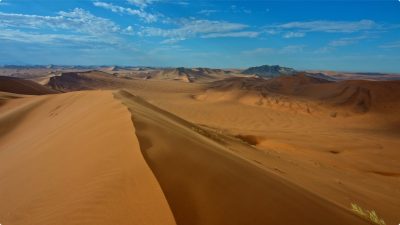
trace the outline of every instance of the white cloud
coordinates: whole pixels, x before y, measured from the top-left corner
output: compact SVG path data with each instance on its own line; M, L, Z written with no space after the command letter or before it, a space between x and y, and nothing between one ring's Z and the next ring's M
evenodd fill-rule
M325 46L320 48L319 48L314 51L313 53L319 54L323 54L331 52L333 49L334 51L334 48L329 46Z
M208 9L210 10L202 10L197 13L200 14L201 14L209 16L210 15L214 13L216 13L220 11L218 10L214 10Z
M280 48L258 48L251 50L244 51L241 53L247 56L258 56L274 54L278 54L287 55L299 53L304 51L305 45L290 45Z
M174 44L180 41L182 41L186 39L184 38L170 38L172 39L167 39L161 42L161 44Z
M288 46L284 47L278 51L280 52L278 53L285 54L293 54L302 52L305 46L303 45L290 45Z
M152 3L156 2L160 0L128 0L128 2L137 6L141 8L144 8L151 4L154 4Z
M375 28L378 26L375 22L371 20L349 21L329 21L317 20L319 21L297 22L291 22L277 25L267 26L268 28L286 30L298 30L304 32L318 32L339 33L349 33L361 31L368 30Z
M322 47L315 50L314 53L321 54L328 53L333 51L337 48L346 46L358 43L359 41L367 39L376 38L375 36L367 35L360 35L362 36L351 37L347 37L341 38L334 40L330 41L327 45Z
M357 41L357 39L349 38L342 38L340 39L331 41L329 44L329 46L335 47L344 46L350 45L356 43Z
M125 29L123 29L121 33L127 35L135 35L135 31L133 27L131 26L126 27Z
M108 46L131 48L120 36L120 34L133 34L133 28L120 29L122 28L110 20L95 16L89 12L82 9L77 8L68 12L61 11L55 16L48 16L21 14L4 13L0 11L0 23L1 33L0 38L4 40L20 42L25 42L54 44L65 45L75 44L88 45L90 42L92 45L105 44L110 45Z
M256 48L256 49L244 51L242 53L246 55L256 56L259 55L263 55L273 53L275 52L275 49L271 48Z
M260 32L244 31L240 31L242 32L237 32L219 33L213 33L200 36L203 38L212 38L229 37L242 37L253 38L258 37L259 33Z
M282 32L276 29L267 29L265 30L264 31L264 32L270 35L275 35L280 33Z
M182 6L188 6L189 4L189 2L185 1L180 1L176 2L171 2Z
M251 10L243 8L239 8L235 5L232 5L229 9L223 10L205 9L198 12L198 14L201 14L209 16L210 15L214 13L238 13L251 14L252 12Z
M251 14L252 12L252 11L247 9L243 9L243 12L247 14Z
M132 26L128 26L125 30L129 32L132 32L133 31L133 27Z
M385 48L389 49L394 48L400 48L400 41L396 41L398 42L394 42L386 44L380 46L381 48Z
M357 43L362 40L376 38L375 36L370 36L372 35L366 36L368 35L361 35L363 36L349 37L342 38L335 40L331 41L328 45L332 47L338 47L351 45Z
M284 34L283 37L288 39L289 38L297 38L304 37L305 35L305 33L299 32L288 32Z
M146 22L150 23L151 22L156 22L157 20L157 16L146 12L141 9L135 9L127 8L115 5L110 3L100 2L93 2L94 6L104 8L112 11L112 12L125 14L137 16Z
M231 10L227 12L237 13L241 13L250 14L253 12L251 10L241 7L240 8L236 5L231 5L230 9Z
M83 33L95 34L97 35L113 33L117 32L121 29L119 26L110 20L103 18L95 16L89 12L79 8L77 8L72 11L68 12L59 12L57 16L44 16L36 15L20 14L4 13L0 12L0 27L28 28L29 29L42 29L49 28L54 30L58 30L62 29L67 30Z
M63 45L67 44L71 45L72 44L77 44L81 45L98 43L99 44L110 44L105 40L97 39L92 36L87 36L68 34L45 34L16 30L8 29L4 29L0 34L0 40L13 41L22 42L22 43L57 44Z
M89 12L82 9L77 8L70 12L60 12L59 14L65 21L64 25L66 29L71 28L76 29L82 32L95 33L103 33L118 32L120 29L118 25L111 21L111 20L95 16Z
M250 35L254 36L256 32L252 33L243 33L239 32L248 27L248 26L243 24L226 22L222 21L200 20L189 20L185 19L178 22L179 28L168 29L164 29L152 27L146 27L138 33L143 36L156 36L163 37L177 41L195 37L202 36L206 37L208 34L215 37L219 35L221 38L224 34L227 36L239 36Z

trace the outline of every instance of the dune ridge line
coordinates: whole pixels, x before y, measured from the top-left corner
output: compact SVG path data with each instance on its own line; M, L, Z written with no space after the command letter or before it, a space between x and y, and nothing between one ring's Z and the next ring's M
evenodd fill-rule
M368 222L356 216L349 211L338 206L279 178L236 156L227 151L215 150L220 145L191 129L190 123L158 108L139 97L133 95L126 91L119 91L114 93L115 97L121 100L131 111L132 119L141 150L148 164L157 178L173 212L178 225L194 224L214 225L221 224L302 224L306 225L319 224L368 224Z

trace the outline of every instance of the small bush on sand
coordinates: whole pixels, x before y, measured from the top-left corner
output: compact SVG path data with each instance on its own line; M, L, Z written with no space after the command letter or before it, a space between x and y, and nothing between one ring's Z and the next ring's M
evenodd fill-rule
M386 225L386 224L383 219L380 219L377 214L374 210L365 210L358 205L354 203L351 203L351 208L353 212L362 217L367 219L376 224L381 225Z

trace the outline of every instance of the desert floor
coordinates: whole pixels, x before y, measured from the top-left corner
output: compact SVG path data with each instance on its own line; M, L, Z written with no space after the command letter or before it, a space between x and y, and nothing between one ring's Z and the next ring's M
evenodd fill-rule
M111 87L100 82L91 90L33 96L0 92L0 203L0 224L145 224L212 225L256 224L287 225L291 224L318 225L323 224L342 225L369 224L370 222L351 211L351 203L355 203L365 209L374 210L389 224L397 224L400 220L400 119L396 110L356 113L345 107L339 109L310 99L293 96L276 98L260 97L250 91L209 89L207 82L185 82L169 80L116 80Z

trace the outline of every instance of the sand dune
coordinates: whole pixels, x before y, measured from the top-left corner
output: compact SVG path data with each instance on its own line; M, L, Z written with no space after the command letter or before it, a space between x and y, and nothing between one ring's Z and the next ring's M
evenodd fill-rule
M63 92L79 91L86 90L115 90L123 88L133 88L138 89L142 88L144 80L142 77L134 75L126 74L110 74L105 72L93 70L94 71L78 72L66 72L61 74L61 76L57 76L51 77L49 82L45 85L55 90Z
M141 149L158 179L169 202L178 224L283 224L369 224L359 218L329 202L273 175L230 152L223 144L219 143L217 136L153 106L139 98L125 92L120 92L115 95L125 103L131 111Z
M354 80L335 82L305 75L304 73L293 76L280 77L267 80L260 78L231 78L213 82L209 87L205 93L195 96L195 99L201 100L222 101L239 101L250 104L259 105L268 104L266 105L276 104L293 108L297 107L307 112L318 110L321 105L328 107L328 110L343 110L347 116L348 112L359 113L373 112L378 113L384 113L386 117L392 115L397 115L400 111L400 81L360 81ZM317 108L311 109L312 102Z
M147 79L173 80L190 83L195 82L206 82L212 80L225 78L229 73L230 75L230 71L225 71L220 69L198 68L187 68L179 67L181 68L166 69L155 71L147 76Z
M20 94L35 95L39 95L57 93L57 91L53 90L31 81L18 78L0 76L0 91L3 92L7 92Z
M131 110L132 116L108 91L78 92L53 96L25 97L9 100L0 110L0 150L0 177L2 181L0 200L9 203L1 205L0 218L5 224L107 224L111 223L126 224L174 224L175 218L179 224L287 224L291 223L306 224L367 224L365 221L329 202L273 175L232 153L222 144L218 142L217 136L162 110L126 92L119 92L115 95ZM143 158L142 152L156 175L158 183ZM166 200L170 203L174 220ZM159 181L163 190L158 185Z
M389 103L393 106L385 112L379 112L380 105L366 113L353 112L348 106L333 106L323 100L279 94L272 94L270 104L263 100L262 106L255 101L262 97L244 89L228 89L205 99L197 100L192 97L212 93L203 91L209 89L208 84L169 82L142 82L143 89L131 88L131 92L144 97L153 104L186 120L231 137L243 137L253 143L245 141L241 144L230 144L230 150L258 164L270 172L282 177L345 208L349 208L352 201L366 208L376 210L385 220L389 224L399 220L399 212L400 185L398 176L400 169L398 162L400 155L398 150L400 129L398 114L395 113L399 100L393 99ZM372 88L373 96L381 96L386 89ZM315 96L321 96L316 91ZM337 117L331 114L337 112ZM372 101L379 99L386 100L379 97Z
M400 80L400 74L398 73L388 73L368 72L350 72L330 71L324 71L312 70L310 71L306 71L308 72L316 74L322 74L331 78L339 80L362 80L381 81Z
M350 203L354 202L367 209L374 209L389 224L398 223L400 189L399 176L400 117L399 82L350 81L334 82L318 77L309 77L304 74L267 80L254 77L228 78L224 76L192 82L177 82L172 77L166 78L143 79L135 74L110 74L98 71L66 73L50 79L48 86L63 92L78 91L55 95L31 96L0 92L0 201L10 203L0 206L0 224L176 224L274 224L368 224L350 211ZM101 89L117 90L123 88L128 91L79 91ZM192 70L207 74L211 71Z
M199 68L196 69L180 68L174 69L157 70L143 71L124 71L120 73L115 73L111 74L107 72L93 70L84 72L65 72L60 75L62 76L54 76L50 78L46 86L56 90L64 92L73 91L85 90L108 89L113 89L128 88L134 86L135 84L134 80L151 80L174 81L181 81L186 83L199 82L203 82L225 78L228 71Z
M0 110L0 178L1 182L0 195L0 220L2 224L135 224L175 224L174 219L161 189L142 156L128 110L119 102L114 99L111 92L80 92L50 96L21 98L8 101Z
M98 71L89 71L87 72L66 72L61 74L61 76L57 76L51 77L47 85L53 89L58 90L63 92L84 90L107 89L112 89L116 87L120 87L123 86L123 79L119 79L110 74L104 72Z

